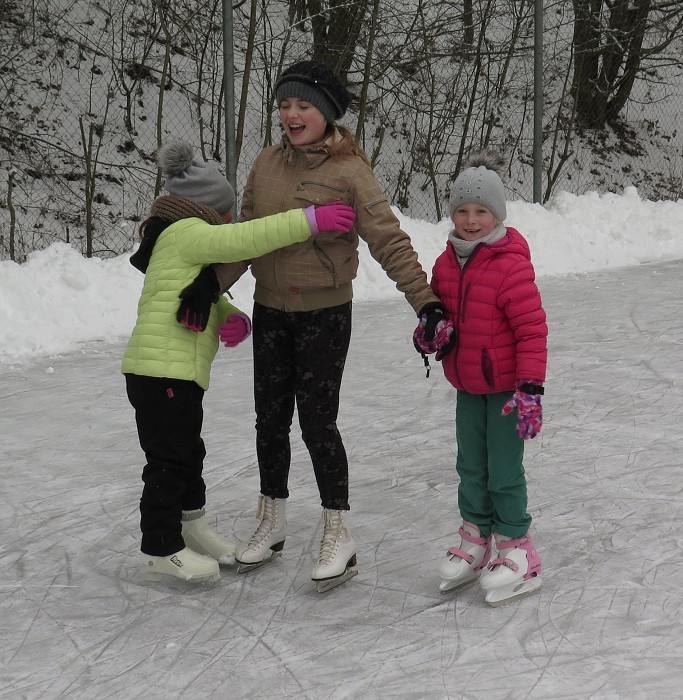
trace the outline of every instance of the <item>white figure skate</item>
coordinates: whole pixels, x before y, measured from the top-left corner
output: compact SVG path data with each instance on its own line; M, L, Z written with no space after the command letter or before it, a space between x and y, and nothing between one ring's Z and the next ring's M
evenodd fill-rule
M514 539L504 539L499 535L495 535L498 557L490 562L487 568L482 572L480 580L481 586L486 593L485 601L494 607L500 606L530 595L541 587L541 562L530 535L527 532L524 536Z
M235 558L238 565L237 573L245 573L261 566L280 556L283 548L286 536L286 499L274 499L260 494L257 515L260 520L258 527L248 542L238 550Z
M215 559L205 556L186 547L176 553L165 557L148 555L142 553L140 559L148 581L158 582L165 576L172 576L191 583L214 582L220 580L220 575L218 563Z
M199 510L187 511L182 511L182 536L186 546L196 552L209 556L218 561L219 565L234 565L237 548L238 544L220 535L211 529L206 519L204 508Z
M478 578L481 570L488 564L491 554L491 538L484 538L476 525L467 521L463 521L458 533L461 539L459 546L452 547L448 550L447 557L441 561L439 568L439 574L441 578L440 588L441 594L456 590Z
M319 557L312 573L312 580L316 582L317 591L321 593L328 591L340 585L357 574L357 570L350 568L356 566L357 561L355 544L346 524L345 511L324 509L323 514L323 535L321 540Z

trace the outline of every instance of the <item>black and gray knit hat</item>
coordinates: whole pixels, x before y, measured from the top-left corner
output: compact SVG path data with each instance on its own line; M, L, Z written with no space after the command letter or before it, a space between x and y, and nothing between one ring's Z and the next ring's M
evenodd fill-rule
M498 221L502 223L507 216L505 193L501 175L504 171L505 163L501 154L495 150L485 149L471 153L464 164L464 168L455 181L450 191L449 207L451 220L456 209L462 204L475 203L481 204L491 211Z
M235 196L233 188L224 176L212 165L194 159L192 146L186 142L178 141L161 145L156 154L156 159L160 169L165 178L165 189L172 195L189 199L204 205L214 210L221 215L231 210L235 201Z
M323 115L328 123L332 123L337 119L343 117L351 101L351 96L336 74L323 64L315 61L302 61L292 65L282 73L275 86L275 93L278 106L285 99L294 97L308 102L317 108Z

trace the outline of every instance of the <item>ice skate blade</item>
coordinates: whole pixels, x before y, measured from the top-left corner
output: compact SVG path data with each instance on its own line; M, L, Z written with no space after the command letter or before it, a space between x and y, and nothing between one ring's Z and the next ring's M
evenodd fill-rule
M445 579L440 582L439 589L441 594L445 594L457 591L469 585L478 579L478 574L470 576L463 579L455 580L449 580Z
M347 569L344 573L339 576L328 579L318 580L313 579L316 584L316 589L318 593L323 593L333 589L341 585L341 584L357 575L358 571L355 569Z
M243 562L238 561L240 560L235 560L237 565L237 573L246 573L252 571L261 567L266 564L271 563L277 558L283 554L279 551L273 551L271 555L265 559L258 562L251 563Z
M503 606L529 596L540 589L542 582L540 577L536 577L529 580L491 590L486 594L485 599L488 604L493 607L498 607Z

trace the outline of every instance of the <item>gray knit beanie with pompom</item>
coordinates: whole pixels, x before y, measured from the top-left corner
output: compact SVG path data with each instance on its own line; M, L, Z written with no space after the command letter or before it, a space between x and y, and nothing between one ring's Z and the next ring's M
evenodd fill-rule
M235 196L233 188L224 176L213 166L207 163L194 159L193 149L191 145L185 142L177 141L161 145L156 153L156 159L162 174L165 178L165 188L170 195L186 198L207 206L222 215L231 210L235 202Z
M498 221L502 223L507 215L505 193L501 176L504 171L505 161L499 152L489 149L483 149L470 154L463 166L464 168L455 181L451 189L449 203L450 218L461 204L478 203L489 209Z

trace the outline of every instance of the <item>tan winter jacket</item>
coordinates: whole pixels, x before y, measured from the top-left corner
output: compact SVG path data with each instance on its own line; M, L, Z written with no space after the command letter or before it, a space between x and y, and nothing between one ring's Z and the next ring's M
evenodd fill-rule
M240 220L249 220L295 208L327 204L339 200L353 207L357 218L350 233L323 233L312 239L251 260L251 270L256 282L254 300L262 305L284 311L305 311L334 306L350 301L352 297L352 281L357 275L359 236L367 243L369 250L418 314L425 304L438 301L430 287L408 235L403 231L370 167L357 155L330 155L324 143L299 148L292 146L286 137L280 144L262 150L251 169L244 192ZM221 289L228 289L247 269L249 262L215 266Z

